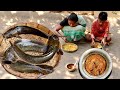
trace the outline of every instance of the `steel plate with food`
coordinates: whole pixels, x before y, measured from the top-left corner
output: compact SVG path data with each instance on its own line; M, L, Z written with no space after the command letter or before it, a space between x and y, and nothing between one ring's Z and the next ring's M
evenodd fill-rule
M102 47L101 43L97 42L95 42L95 44L90 47L94 48L98 48L102 49Z
M103 79L108 78L108 77L110 74L112 70L112 62L111 58L107 52L101 49L95 48L91 48L93 49L90 49L84 52L80 58L78 65L79 71L82 77L88 79Z
M78 46L76 44L72 43L66 43L62 45L63 50L67 52L74 52L78 50Z

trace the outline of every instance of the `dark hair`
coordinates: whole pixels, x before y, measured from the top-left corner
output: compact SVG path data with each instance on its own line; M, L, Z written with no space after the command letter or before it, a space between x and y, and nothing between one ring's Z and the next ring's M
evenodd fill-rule
M77 22L78 20L78 18L76 14L75 13L71 13L68 18L68 20L71 20Z
M106 21L108 16L107 12L100 12L98 18L102 21Z

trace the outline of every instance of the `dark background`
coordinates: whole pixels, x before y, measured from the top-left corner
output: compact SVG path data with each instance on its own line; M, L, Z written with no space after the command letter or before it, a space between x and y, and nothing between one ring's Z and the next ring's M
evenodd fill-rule
M22 10L26 11L24 10L30 11L28 10L33 11L31 10L35 11L33 10L44 11L51 11L49 10L53 11L60 10L64 11L68 10L70 11L71 9L71 11L75 10L79 11L80 10L84 10L88 11L88 10L92 11L90 10L96 11L94 10L98 11L105 10L103 11L108 10L112 11L116 10L120 10L120 4L119 6L120 1L118 0L8 0L10 1L6 0L4 0L1 2L0 9L3 10Z

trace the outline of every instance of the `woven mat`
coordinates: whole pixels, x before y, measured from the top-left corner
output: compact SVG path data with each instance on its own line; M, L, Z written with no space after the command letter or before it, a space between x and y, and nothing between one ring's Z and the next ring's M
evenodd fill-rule
M23 73L12 70L9 65L5 64L3 65L2 65L5 70L9 73L18 77L25 79L36 79L41 77L39 76L43 76L41 74L31 73ZM23 34L19 36L23 38L21 39L25 39L36 40L42 42L46 44L48 39L45 39L45 38L34 35L28 34ZM5 42L6 41L3 41L1 46L0 49L1 51L0 52L1 56L3 56L6 49L10 46L9 41L13 42L12 43L20 38L16 38L14 37L9 39ZM42 64L47 65L55 67L58 63L60 59L61 55L57 53L56 53L52 59L44 63L41 64L44 65Z

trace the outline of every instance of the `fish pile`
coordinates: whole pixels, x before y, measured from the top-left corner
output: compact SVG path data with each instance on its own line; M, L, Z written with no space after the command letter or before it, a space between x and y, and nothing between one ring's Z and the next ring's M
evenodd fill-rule
M47 62L53 58L56 53L63 55L63 53L60 48L60 44L58 36L54 35L55 34L50 35L45 33L40 30L27 26L16 26L12 28L11 28L4 33L2 34L5 41L10 38L15 37L15 38L19 38L19 40L17 40L13 43L10 41L9 40L10 46L4 53L3 60L2 58L1 64L4 65L9 65L10 68L15 71L22 73L36 73L44 75L51 73L54 71L54 67L53 67L49 65L43 65L41 64ZM25 39L21 38L23 37L18 36L22 34L31 34L36 35L41 37L46 38L48 39L47 44L41 43L43 42L33 40ZM34 56L36 55L32 55L25 53L28 51L32 51L41 53L40 55Z

